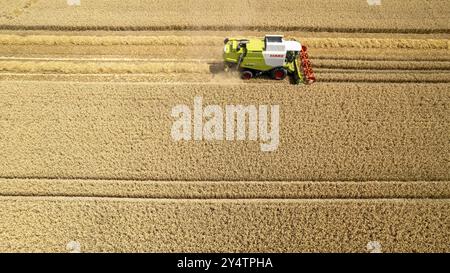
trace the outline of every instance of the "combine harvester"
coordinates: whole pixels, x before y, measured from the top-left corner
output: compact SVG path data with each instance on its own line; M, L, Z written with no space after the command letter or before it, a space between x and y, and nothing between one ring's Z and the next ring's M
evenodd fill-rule
M223 57L226 71L233 69L240 71L242 79L247 80L265 74L276 80L284 80L288 74L292 77L293 83L297 84L301 83L308 84L315 82L315 77L308 56L306 47L301 45L299 41L291 40L285 41L282 35L267 35L262 39L246 39L228 38L224 40L225 45Z

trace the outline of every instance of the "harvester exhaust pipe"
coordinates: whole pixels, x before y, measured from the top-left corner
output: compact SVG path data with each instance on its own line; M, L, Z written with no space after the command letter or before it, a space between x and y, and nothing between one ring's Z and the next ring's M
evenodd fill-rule
M247 46L245 41L247 40L244 40L239 42L237 50L240 50L240 48L243 48L243 52L240 54L239 59L237 65L238 69L239 68L243 60L247 53Z

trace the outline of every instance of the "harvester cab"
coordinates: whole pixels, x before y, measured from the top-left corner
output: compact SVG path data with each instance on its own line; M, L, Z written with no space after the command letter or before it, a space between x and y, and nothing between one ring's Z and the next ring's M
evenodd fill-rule
M250 39L228 38L224 40L224 51L223 56L226 70L235 69L241 72L241 78L247 80L265 74L276 80L281 80L285 79L287 75L291 76L294 83L297 84L302 83L309 84L313 83L315 79L308 56L306 47L301 45L300 42L293 40L285 40L282 35L267 35L262 39Z

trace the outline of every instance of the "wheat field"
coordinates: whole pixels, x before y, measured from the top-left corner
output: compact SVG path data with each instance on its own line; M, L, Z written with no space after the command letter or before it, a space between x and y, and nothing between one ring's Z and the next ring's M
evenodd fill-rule
M313 3L305 0L285 0L281 6L278 2L266 0L252 0L248 1L232 0L227 1L213 0L132 1L107 0L85 1L79 6L68 6L66 1L52 0L20 0L3 6L3 15L0 19L0 24L9 29L25 29L77 30L81 29L100 30L165 30L169 29L180 30L231 30L235 29L248 30L269 30L287 31L292 30L325 31L426 33L430 32L445 33L448 28L448 15L450 4L444 0L432 0L424 2L419 0L409 1L383 0L383 4L378 7L369 6L367 1L341 0L318 0Z
M370 6L367 1L336 0L302 1L286 0L281 7L274 1L203 0L149 1L81 1L81 6L69 6L66 1L46 0L4 0L0 9L0 213L0 252L69 252L68 242L80 243L82 252L368 252L367 243L375 241L381 244L383 252L450 252L450 34L448 22L450 3L442 0L418 1L381 0L381 6ZM171 108L181 104L193 107L195 97L202 97L204 105L276 105L280 106L279 143L274 152L261 152L261 141L173 141ZM275 81L264 77L242 82L236 73L223 73L222 50L224 37L261 37L268 33L279 33L307 45L317 81L314 85L292 85L289 80Z

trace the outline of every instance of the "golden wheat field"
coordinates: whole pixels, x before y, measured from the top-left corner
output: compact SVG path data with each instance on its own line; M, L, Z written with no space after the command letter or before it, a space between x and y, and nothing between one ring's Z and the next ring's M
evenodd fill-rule
M417 0L409 1L383 0L381 6L368 6L367 1L342 0L316 0L313 4L305 0L285 0L281 6L279 2L266 0L250 1L231 0L227 1L213 0L129 1L110 0L82 1L82 5L68 7L66 1L52 0L7 0L0 23L9 29L58 29L75 30L79 29L104 30L164 30L168 29L183 30L187 29L224 30L240 29L245 30L271 30L275 28L281 31L300 30L375 32L385 32L426 33L430 32L445 33L448 28L448 16L450 4L444 0L421 1Z
M262 0L239 1L195 0L153 1L81 0L79 5L68 5L73 1L41 0L3 0L0 10L0 252L71 252L70 242L77 242L81 252L369 252L368 243L376 241L384 252L450 252L450 31L448 21L450 2L442 0L418 1L381 0L381 5L368 5L370 1L332 0L278 2ZM261 37L266 34L280 34L300 41L307 46L317 82L311 85L292 85L289 80L277 81L264 77L243 81L237 73L224 73L222 61L224 37ZM271 105L271 122L265 129L279 134L264 138L260 122L252 140L252 121L248 116L247 138L228 141L228 123L222 125L224 139L206 139L204 128L197 140L196 104L200 99L202 110L212 106L222 110L225 121L229 105L255 105L257 110ZM189 140L174 141L174 109L179 104L193 111L187 122L193 128ZM274 123L274 104L279 108L279 123ZM262 148L270 144L273 150L265 153ZM206 116L201 122L211 122Z

